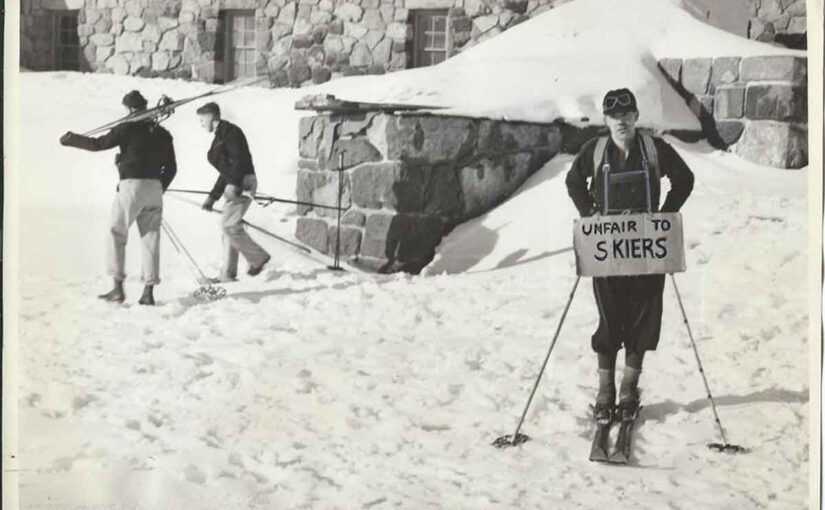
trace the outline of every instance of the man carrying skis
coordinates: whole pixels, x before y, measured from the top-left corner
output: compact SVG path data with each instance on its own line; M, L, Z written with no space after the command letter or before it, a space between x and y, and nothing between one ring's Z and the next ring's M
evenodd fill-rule
M60 144L90 151L101 151L119 147L120 151L115 159L120 179L111 212L110 231L107 247L107 266L114 283L112 290L97 297L110 302L123 302L125 298L123 283L125 279L125 252L129 228L136 221L142 242L142 277L145 287L139 303L143 305L155 305L153 287L159 283L160 249L160 230L162 219L162 195L175 177L177 170L175 153L171 134L152 119L133 122L125 122L115 126L104 136L93 138L69 132L60 137ZM146 110L147 101L136 89L125 95L122 102L131 115Z
M635 97L629 89L618 89L606 93L603 102L604 119L610 136L593 139L584 144L566 177L568 192L581 216L620 214L624 212L678 212L693 189L694 176L683 160L670 145L660 138L636 130L639 114ZM598 359L599 389L594 408L595 419L610 421L615 410L619 416L634 416L640 403L638 385L645 351L656 350L661 328L664 275L648 275L593 278L593 289L600 316L598 327L590 341ZM615 366L618 351L623 345L625 349L625 366L616 407ZM671 188L660 210L661 176L669 178Z
M251 156L245 135L239 127L221 118L220 108L215 102L209 102L196 110L202 128L215 135L207 154L208 161L220 174L202 207L205 211L211 211L215 202L223 195L225 203L222 215L223 245L223 265L221 273L214 281L219 282L234 281L237 277L239 253L243 254L248 264L247 274L251 276L258 275L270 259L270 255L248 235L244 227L243 218L250 206L257 187L257 181Z

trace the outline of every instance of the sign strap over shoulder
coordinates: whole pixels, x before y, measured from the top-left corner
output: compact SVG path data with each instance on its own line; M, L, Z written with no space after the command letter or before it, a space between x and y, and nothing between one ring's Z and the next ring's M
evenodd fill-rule
M609 137L603 136L598 138L594 151L593 156L593 162L592 177L595 181L598 169L604 161L607 146L608 138Z

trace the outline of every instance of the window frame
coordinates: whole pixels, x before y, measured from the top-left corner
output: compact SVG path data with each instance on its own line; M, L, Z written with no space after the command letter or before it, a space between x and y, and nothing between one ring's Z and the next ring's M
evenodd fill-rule
M242 78L257 76L257 65L259 57L257 46L257 38L256 17L254 9L221 9L219 13L219 33L222 59L221 66L222 82L227 83ZM244 23L251 22L251 27L245 26L241 28L241 33L246 35L251 33L252 41L249 45L244 43L236 47L235 30L235 24L238 19L243 19ZM254 58L250 61L238 61L238 49L245 55L251 54ZM250 75L244 74L244 66L251 66L252 70Z
M79 10L67 9L52 10L52 20L51 69L57 71L80 71L81 65L81 48L78 31L79 23ZM70 51L74 48L74 66L66 66L63 57L64 51ZM74 19L74 30L65 30L61 24L64 19ZM75 44L65 44L62 37L63 33L72 34Z
M411 11L413 32L412 67L416 68L436 65L451 57L452 44L449 27L450 18L448 9L416 9ZM444 39L443 47L428 47L427 38L443 35ZM443 53L444 59L434 64L431 56L428 63L424 61L423 56L437 53ZM434 24L437 17L442 17L444 21L444 31L438 31ZM430 23L429 27L425 27L425 23Z

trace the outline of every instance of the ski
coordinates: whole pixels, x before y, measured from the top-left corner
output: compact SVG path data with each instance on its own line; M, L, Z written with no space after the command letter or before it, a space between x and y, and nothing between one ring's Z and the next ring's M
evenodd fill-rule
M618 407L619 419L619 429L613 452L609 455L608 462L615 464L624 464L628 463L631 452L632 437L636 420L639 415L642 406L637 406L635 411L623 410Z
M81 134L84 136L91 136L113 128L121 124L134 122L169 115L178 107L193 101L216 95L222 94L236 89L255 84L270 79L267 77L263 77L252 80L249 80L231 85L217 88L207 92L183 99L162 104L152 108L130 114Z
M609 458L609 436L612 425L614 422L612 411L608 417L595 420L595 430L592 442L589 460L593 462L607 462ZM592 412L595 414L595 410Z

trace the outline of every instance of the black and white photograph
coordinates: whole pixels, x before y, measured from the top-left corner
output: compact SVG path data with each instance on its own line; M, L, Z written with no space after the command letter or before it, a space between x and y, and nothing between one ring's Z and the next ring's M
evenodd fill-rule
M383 510L569 509L704 510L821 508L823 1L813 0L17 0L5 4L3 236L3 510Z

